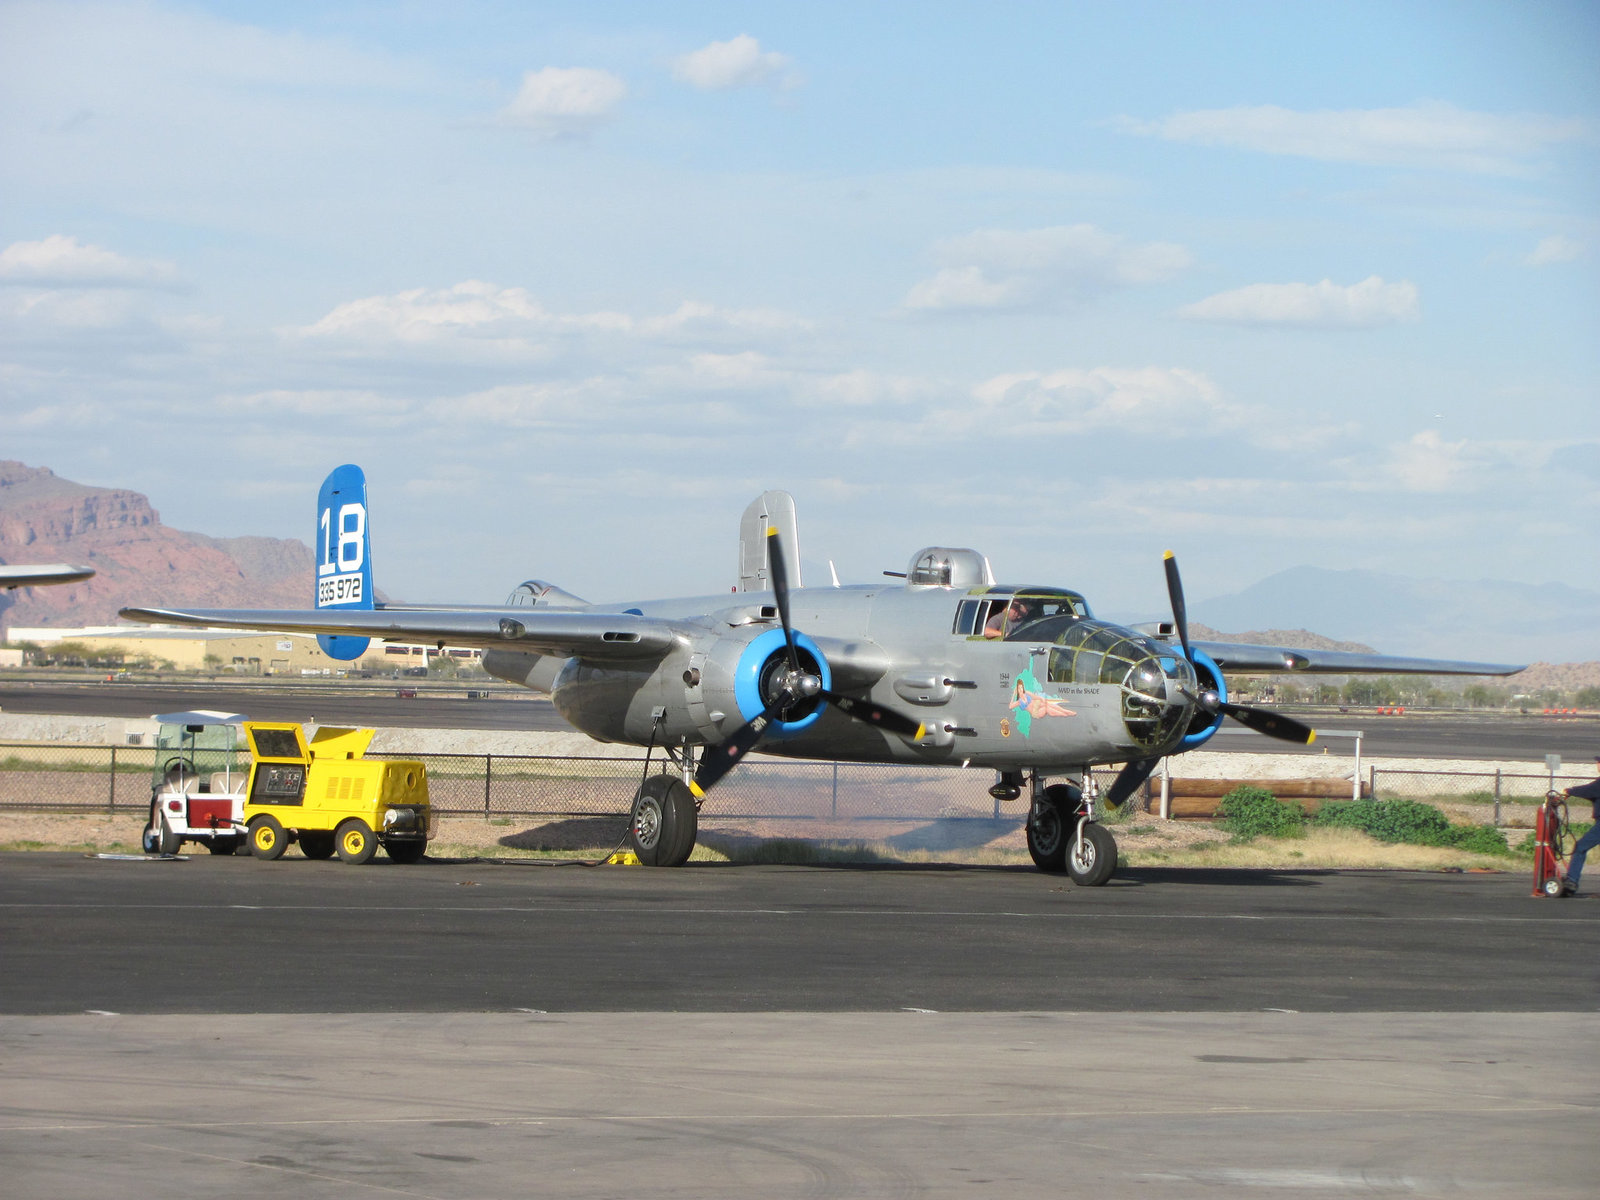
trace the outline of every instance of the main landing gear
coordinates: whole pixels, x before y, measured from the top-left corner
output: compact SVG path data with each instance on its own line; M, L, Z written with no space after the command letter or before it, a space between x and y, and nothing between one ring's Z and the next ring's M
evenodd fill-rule
M632 851L644 866L680 867L690 858L697 836L697 805L683 779L670 774L659 774L647 779L636 794L631 811L629 838Z
M1085 801L1083 788L1062 782L1044 787L1036 775L1032 780L1032 798L1026 829L1026 839L1031 859L1040 870L1051 873L1066 873L1077 886L1101 886L1110 878L1117 866L1118 854L1113 835L1093 819L1092 800Z
M696 842L699 803L687 784L694 775L695 762L692 747L663 748L676 773L668 772L647 777L636 793L630 815L628 845L642 866L680 867L690 858Z

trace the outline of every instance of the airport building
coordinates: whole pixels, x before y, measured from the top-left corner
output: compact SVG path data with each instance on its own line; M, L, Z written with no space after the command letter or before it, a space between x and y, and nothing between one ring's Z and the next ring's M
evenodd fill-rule
M119 625L75 628L19 627L9 630L6 637L11 646L27 641L43 647L68 641L85 643L96 651L96 657L120 658L127 663L146 661L156 664L169 664L177 670L225 672L247 675L332 675L357 670L379 673L424 668L439 652L430 646L376 643L355 663L332 659L321 651L314 636L247 633L234 630L214 630L172 627ZM480 651L446 649L443 654L465 665L478 660Z

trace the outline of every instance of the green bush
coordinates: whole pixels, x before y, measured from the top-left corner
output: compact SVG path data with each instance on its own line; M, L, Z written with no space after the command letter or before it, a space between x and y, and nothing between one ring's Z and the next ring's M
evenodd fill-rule
M1355 828L1385 842L1454 847L1472 852L1504 854L1510 853L1503 835L1491 826L1453 826L1444 815L1432 806L1408 800L1365 800L1325 803L1314 819L1314 824L1322 827Z
M1493 826L1483 825L1467 825L1463 826L1452 826L1450 832L1450 844L1459 849L1470 852L1487 854L1508 855L1512 853L1502 832Z
M1443 814L1431 806L1408 800L1364 800L1335 802L1323 806L1316 818L1316 823L1321 826L1356 828L1382 841L1429 845L1448 845L1450 824Z
M1272 792L1262 788L1243 786L1232 790L1220 800L1217 811L1222 827L1230 833L1236 842L1248 841L1258 837L1292 838L1302 836L1305 816L1302 806L1294 801L1280 802Z

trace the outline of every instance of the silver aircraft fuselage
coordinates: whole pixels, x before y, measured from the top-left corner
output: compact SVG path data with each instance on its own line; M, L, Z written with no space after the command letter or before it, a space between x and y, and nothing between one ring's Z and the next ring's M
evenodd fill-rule
M792 618L808 668L824 673L826 685L922 719L928 731L917 743L849 719L829 706L789 715L761 745L762 752L804 758L961 764L1007 769L1065 769L1171 752L1194 719L1195 673L1176 648L1146 634L1095 620L1077 595L1078 613L1047 617L991 639L964 620L963 609L993 590L895 584L792 590ZM745 592L730 606L728 594L590 607L581 611L631 613L691 628L658 662L597 663L491 647L483 661L491 673L550 693L558 710L575 727L601 740L642 744L716 744L759 711L748 685L753 670L759 696L761 668L781 658L782 641L772 592Z

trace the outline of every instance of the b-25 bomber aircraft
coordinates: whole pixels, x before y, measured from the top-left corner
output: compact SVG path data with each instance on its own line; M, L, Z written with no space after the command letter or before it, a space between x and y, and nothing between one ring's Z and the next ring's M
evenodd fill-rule
M997 774L989 793L1002 801L1028 796L1027 843L1034 864L1085 885L1103 884L1116 868L1117 845L1096 814L1129 799L1165 756L1197 749L1229 718L1269 737L1309 744L1315 731L1291 717L1229 701L1227 673L1396 673L1502 675L1521 667L1191 640L1176 558L1164 558L1172 621L1131 628L1097 619L1081 592L1061 587L999 585L985 556L970 548L919 549L892 583L800 587L794 504L786 492L766 492L747 509L741 526L741 579L734 594L594 605L541 580L528 580L500 607L382 605L374 602L365 478L350 464L330 473L319 494L317 608L310 610L122 610L134 621L314 634L337 659L358 659L372 638L482 649L486 671L547 694L568 723L597 739L663 750L673 769L645 779L632 804L629 842L642 863L663 867L684 864L695 845L698 813L711 788L751 750L797 758L989 768ZM1097 796L1090 767L1123 764L1104 796Z

